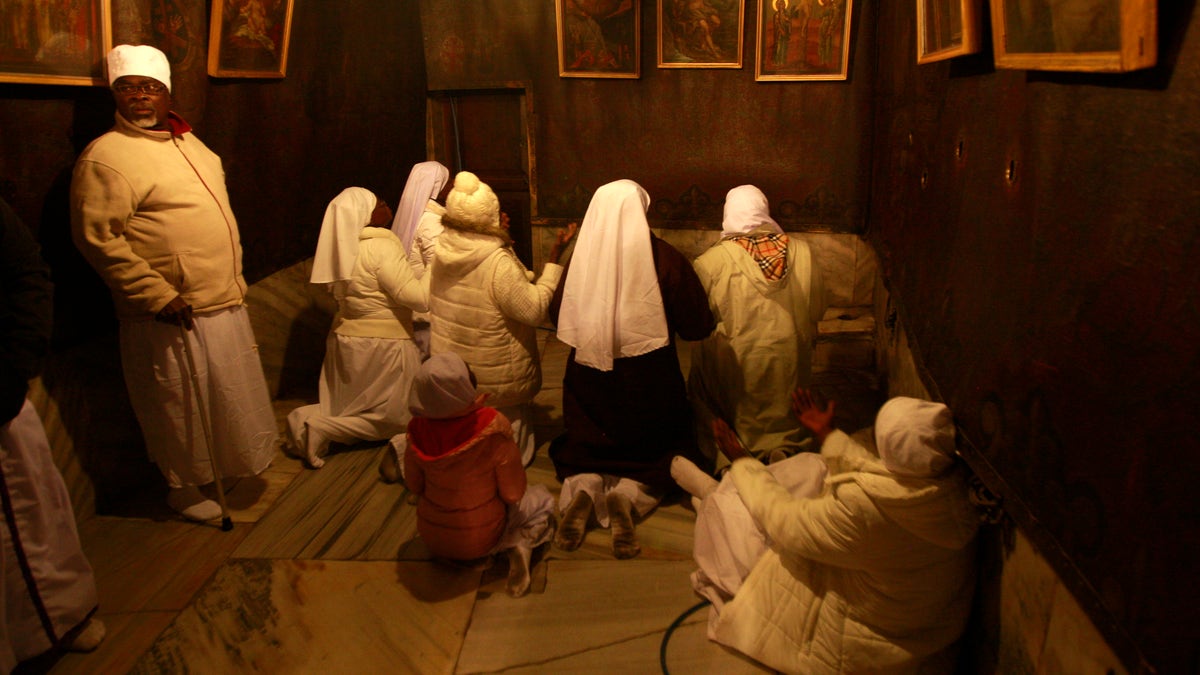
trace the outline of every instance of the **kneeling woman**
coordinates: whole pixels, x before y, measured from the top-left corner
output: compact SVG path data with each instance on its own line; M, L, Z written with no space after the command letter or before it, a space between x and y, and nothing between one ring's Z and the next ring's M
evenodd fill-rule
M670 475L671 457L678 454L702 463L692 424L691 412L675 346L675 334L686 340L704 339L714 330L714 320L703 288L687 257L651 233L645 214L651 198L641 186L630 180L620 180L598 187L589 207L562 287L549 308L561 341L572 346L563 382L563 413L565 433L551 444L550 455L563 486L559 501L564 515L554 543L569 551L580 547L592 516L601 527L611 527L614 557L631 559L641 551L634 530L634 517L645 516L674 485Z
M325 285L339 306L327 341L319 388L319 403L294 409L288 416L288 427L296 450L313 469L322 467L329 444L388 439L404 431L411 415L406 407L411 383L422 359L413 338L412 313L428 310L428 277L419 281L407 260L402 243L391 231L392 211L369 190L351 186L338 195L326 209L310 282Z

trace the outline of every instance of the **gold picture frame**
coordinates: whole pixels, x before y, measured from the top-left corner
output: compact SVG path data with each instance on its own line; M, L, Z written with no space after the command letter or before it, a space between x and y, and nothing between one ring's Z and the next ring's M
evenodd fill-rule
M758 16L755 81L802 81L847 80L851 32L852 0L758 0Z
M741 68L743 64L743 45L745 5L743 0L657 0L657 13L658 23L657 38L658 68Z
M1157 63L1157 0L991 0L991 13L996 68L1014 69L1098 72L1123 72L1151 67Z
M284 78L286 74L294 0L212 0L207 71L213 77L248 78Z
M80 2L39 2L15 3L0 35L0 82L61 85L107 86L104 58L112 46L111 0L87 0Z
M557 46L560 78L617 78L640 79L640 64L641 0L555 0Z
M917 18L917 63L922 64L929 63L978 52L981 47L981 0L916 0Z

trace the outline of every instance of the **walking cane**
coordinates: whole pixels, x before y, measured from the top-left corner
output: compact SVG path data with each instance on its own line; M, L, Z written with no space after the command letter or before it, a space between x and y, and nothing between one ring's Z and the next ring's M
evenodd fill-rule
M233 527L232 520L229 514L222 485L220 473L214 455L211 427L209 422L207 409L204 403L195 363L188 342L187 330L181 321L179 328L182 346L197 407L200 414L201 424L212 469L216 488L218 501L222 513L221 531L231 531Z

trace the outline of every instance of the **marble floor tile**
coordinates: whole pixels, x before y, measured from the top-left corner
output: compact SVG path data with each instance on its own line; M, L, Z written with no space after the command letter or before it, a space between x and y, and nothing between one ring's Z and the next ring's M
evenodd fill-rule
M106 613L161 611L178 611L184 608L203 584L250 532L250 526L237 524L230 532L222 532L217 524L199 524L173 520L165 521L97 516L80 523L79 530L82 547L94 570L99 594L100 611Z
M406 503L404 487L398 484L386 484L380 480L377 468L384 446L351 449L329 455L323 468L317 470L305 469L297 475L274 508L262 518L234 555L243 558L290 558L346 560L396 560L403 548L415 535L415 509Z
M668 640L666 654L667 672L693 675L739 675L777 672L737 652L709 640L707 634L709 607L705 606L688 617L674 630Z
M232 521L236 523L255 523L273 507L297 474L304 470L300 461L286 455L278 448L270 466L258 475L223 481L227 508ZM209 485L201 489L215 500L215 486Z
M498 595L478 599L455 672L462 674L495 672L646 673L659 672L659 649L664 632L679 615L698 603L687 578L691 571L690 563L634 560L627 561L549 560L545 592L516 599ZM705 641L700 646L705 661L727 657L731 665L742 661ZM694 623L705 620L702 612L692 616ZM710 672L747 672L719 669ZM699 654L688 654L683 658L694 659Z
M1078 602L1062 583L1058 583L1055 587L1051 613L1044 648L1038 663L1037 673L1052 675L1072 673L1104 673L1108 675L1126 675L1127 670L1098 632Z
M254 560L233 560L222 567L186 610L182 612L132 668L131 673L384 673L451 673L470 618L479 582L479 572L445 569L430 563Z

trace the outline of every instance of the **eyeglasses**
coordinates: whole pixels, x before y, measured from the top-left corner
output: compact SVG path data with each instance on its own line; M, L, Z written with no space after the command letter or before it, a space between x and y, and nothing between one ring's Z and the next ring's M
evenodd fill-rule
M148 82L140 84L135 84L123 83L114 85L113 89L117 92L123 95L130 95L136 93L143 93L151 95L160 95L167 92L167 87L161 83L155 82Z

